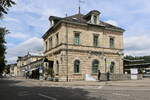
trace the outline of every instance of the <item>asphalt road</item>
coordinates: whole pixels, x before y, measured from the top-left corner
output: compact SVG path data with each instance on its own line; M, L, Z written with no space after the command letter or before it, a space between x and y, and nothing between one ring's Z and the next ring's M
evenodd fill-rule
M40 86L40 84L35 86L34 83L30 82L31 83L24 83L27 85L18 85L18 83L23 84L23 81L16 80L0 79L0 100L150 100L150 86L137 87L117 86L103 86L91 87L93 86L87 87L89 86L79 87L74 86L72 87L64 87L44 86ZM28 79L27 81L29 81Z

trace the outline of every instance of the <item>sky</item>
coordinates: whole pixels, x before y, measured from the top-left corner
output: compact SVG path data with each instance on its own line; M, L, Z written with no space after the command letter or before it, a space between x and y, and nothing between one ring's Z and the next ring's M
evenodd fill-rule
M7 51L6 58L9 64L10 63L15 63L17 56L21 56L26 55L28 51L30 52L39 53L37 52L42 52L43 48L43 44L42 35L47 31L50 26L50 23L48 19L50 15L56 16L65 17L66 12L68 16L71 15L78 13L78 10L79 0L13 0L18 4L9 9L9 10L8 14L4 16L4 19L0 20L0 26L4 27L8 27L7 28L11 33L6 36L7 47ZM101 12L100 19L101 20L120 27L126 30L124 33L124 51L125 55L141 56L142 55L150 55L150 39L149 41L150 35L150 18L149 20L150 12L150 1L148 0L82 0L85 2L81 4L81 13L86 14L90 11L93 10L98 10Z

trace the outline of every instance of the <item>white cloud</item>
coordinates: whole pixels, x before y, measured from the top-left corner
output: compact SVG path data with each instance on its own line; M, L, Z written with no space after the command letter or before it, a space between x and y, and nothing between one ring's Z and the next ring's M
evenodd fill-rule
M125 55L140 56L145 56L150 54L150 49L146 49L142 50L130 50L132 51L128 50L125 50Z
M16 63L17 57L18 56L13 56L15 57L11 57L7 58L7 60L8 62L6 63L11 64L12 64Z
M10 8L8 15L4 18L4 23L0 23L1 26L5 26L10 30L11 34L8 35L8 48L7 53L8 51L7 58L10 62L12 58L13 59L17 59L14 57L21 55L23 55L28 52L26 51L33 50L37 48L43 49L38 45L41 45L41 41L43 40L35 37L41 37L44 33L48 29L49 25L48 17L51 15L58 16L65 16L65 12L69 15L71 15L77 13L78 0L62 0L58 1L46 0L36 0L36 2L33 0L14 0L18 4ZM120 26L126 30L125 34L125 53L136 55L146 55L150 54L149 39L150 35L144 35L150 33L149 28L150 19L149 21L150 12L150 5L149 0L127 0L123 1L119 0L112 0L114 1L106 0L102 1L96 0L93 3L93 0L86 0L86 1L81 7L81 11L84 14L88 13L88 11L96 9L100 11L101 13L101 19L103 19L110 24L117 26ZM18 46L14 47L20 38L23 42L25 38L26 39L31 38L29 37L34 37L24 42L19 44ZM69 5L66 5L66 1L67 3ZM15 38L16 39L11 39L11 38ZM38 41L38 42L34 42L34 41Z
M27 54L28 50L30 52L34 52L43 51L43 40L39 38L35 37L32 38L28 39L30 40L27 40L24 42L13 48L9 48L7 49L7 53L6 57L8 61L8 63L14 63L14 60L16 60L17 56L25 56L23 55Z
M11 48L15 46L15 44L13 43L7 43L6 46Z
M115 26L118 26L118 23L116 21L112 20L108 20L105 22Z
M8 37L20 39L25 39L31 37L27 34L17 33L11 33L6 36Z
M9 17L7 17L3 19L4 21L11 22L19 22L18 19L13 18Z
M125 43L125 53L129 55L139 56L144 55L150 55L150 48L149 43L150 45L150 39L149 41L150 36L146 35L142 34L144 35L138 35L130 37L125 37L124 41Z

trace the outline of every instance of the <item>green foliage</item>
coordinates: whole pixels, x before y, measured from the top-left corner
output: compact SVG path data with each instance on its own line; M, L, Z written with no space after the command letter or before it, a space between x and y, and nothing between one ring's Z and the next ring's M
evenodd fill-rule
M6 51L5 53L6 48L5 43L6 45L5 36L8 32L9 34L8 30L5 29L7 28L1 28L0 26L0 73L2 73L5 67L6 60L5 62L5 57ZM7 14L8 8L11 7L13 6L11 5L15 5L15 2L11 0L0 0L0 17L1 19L3 15L6 14Z
M150 56L144 56L142 57L146 62L150 63Z
M150 56L130 56L128 55L124 57L124 59L135 60L139 60L144 59L145 62L150 63Z
M13 7L11 6L16 4L14 1L10 0L0 0L0 17L4 16L3 15L3 14L7 14L8 8L11 7Z
M135 57L133 56L128 55L124 57L124 59L135 60Z
M10 72L10 66L6 65L3 71L7 74L11 73Z
M1 74L4 69L6 61L5 62L5 57L6 51L5 53L6 48L5 43L6 45L5 36L5 35L9 33L8 30L7 30L4 28L0 28L0 72Z

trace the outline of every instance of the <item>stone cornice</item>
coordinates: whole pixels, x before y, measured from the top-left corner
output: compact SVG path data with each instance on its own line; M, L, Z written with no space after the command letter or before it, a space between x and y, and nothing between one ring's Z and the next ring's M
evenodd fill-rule
M105 50L115 51L113 50L118 51L123 51L123 49L112 48L100 47L88 46L80 45L68 44L68 46L71 46L76 47L74 48L72 48L72 49L68 47L68 49L66 49L67 44L63 43L53 48L48 51L44 52L46 55L50 53L52 53L59 52L63 50L64 51L65 50L72 51L85 52L95 52L99 53L97 52L102 53L100 52L109 53L113 53L111 52L106 52ZM89 48L90 50L77 49L75 48L78 47ZM91 50L92 49L96 48L94 49L101 49L99 50ZM66 47L61 47L64 46Z

